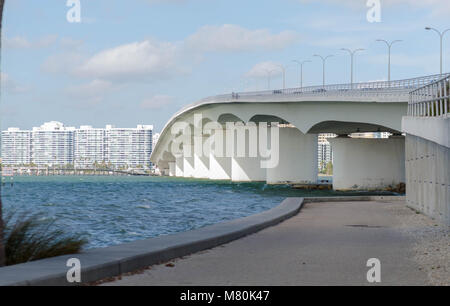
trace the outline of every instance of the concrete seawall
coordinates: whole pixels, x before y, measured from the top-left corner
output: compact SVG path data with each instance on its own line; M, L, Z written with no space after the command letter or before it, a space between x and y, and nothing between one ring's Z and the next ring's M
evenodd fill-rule
M70 267L65 266L69 258L78 258L81 263L81 283L87 283L133 271L155 264L163 262L217 246L234 240L274 225L297 214L300 210L304 202L303 198L287 198L279 205L267 211L243 218L213 225L190 231L177 234L152 238L104 248L88 250L82 253L51 258L0 268L0 285L4 286L17 285L73 285L66 280L66 274Z

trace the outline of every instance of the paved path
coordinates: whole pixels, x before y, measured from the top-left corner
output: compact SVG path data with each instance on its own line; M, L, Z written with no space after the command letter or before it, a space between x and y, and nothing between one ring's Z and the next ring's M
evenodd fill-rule
M398 220L393 212L393 208L399 210L403 214L414 214L400 202L391 202L331 202L306 204L298 215L278 225L219 247L194 254L171 262L174 266L159 265L153 266L142 273L123 277L118 280L103 285L367 285L366 274L368 270L366 263L369 258L378 258L381 262L381 279L383 285L417 285L426 284L427 277L412 259L414 239L399 228Z

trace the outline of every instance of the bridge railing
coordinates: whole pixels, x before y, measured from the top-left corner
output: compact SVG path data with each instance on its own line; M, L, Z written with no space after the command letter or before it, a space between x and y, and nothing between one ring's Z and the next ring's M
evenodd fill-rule
M449 116L450 112L450 75L447 75L436 81L421 87L411 92L408 107L408 115L411 116L432 117Z
M238 100L241 98L288 95L291 96L316 96L339 95L354 95L358 96L365 95L402 95L407 94L411 91L420 87L436 82L444 76L450 76L450 72L449 74L420 77L402 80L366 82L350 84L340 84L320 86L312 86L304 87L258 91L248 92L240 92L215 96L204 99L199 102L205 102L213 100Z
M407 95L412 91L418 88L422 87L440 80L443 76L450 77L450 73L442 75L434 75L414 78L401 80L368 82L349 84L340 84L320 86L311 86L300 88L295 88L268 90L263 91L243 92L211 96L184 107L177 112L173 117L175 117L191 107L213 101L238 101L243 98L251 98L255 99L262 98L278 97L281 95L295 97L324 97L332 95L349 96L374 96L378 95L383 96L394 96Z

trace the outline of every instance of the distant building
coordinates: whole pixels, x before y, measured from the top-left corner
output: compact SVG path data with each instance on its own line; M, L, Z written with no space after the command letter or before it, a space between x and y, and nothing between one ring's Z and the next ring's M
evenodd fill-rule
M37 165L41 165L60 166L73 164L74 160L74 146L73 144L75 127L66 127L61 123L56 121L52 121L43 124L42 126L33 128L31 138L31 162Z
M2 163L5 165L11 165L15 164L20 165L31 164L31 131L27 130L21 130L18 128L8 128L8 131L2 131L1 134L2 144L1 149Z
M153 126L149 125L138 125L137 128L116 128L112 126L106 126L105 133L106 150L105 151L106 161L117 167L137 167L141 166L145 168L151 168L150 156L152 152L152 140Z
M333 154L331 146L327 139L336 137L336 134L328 133L323 133L318 135L318 167L319 171L321 171L325 170L328 163L332 162L333 156Z
M105 129L99 128L92 128L92 126L82 126L75 131L74 146L74 152L75 166L78 168L89 168L96 164L106 164L106 154Z
M29 131L12 128L2 132L2 151L3 165L13 165L34 164L44 166L60 166L73 165L78 168L90 168L101 165L114 168L135 167L151 168L150 156L152 151L153 125L139 125L135 128L116 128L109 124L104 128L94 128L90 126L82 126L78 129L71 127L66 127L60 122L53 121L45 123L40 127L36 127Z

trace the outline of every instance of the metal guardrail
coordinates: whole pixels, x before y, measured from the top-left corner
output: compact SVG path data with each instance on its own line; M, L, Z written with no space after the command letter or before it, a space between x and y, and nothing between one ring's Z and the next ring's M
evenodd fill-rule
M275 96L280 95L306 95L325 96L331 94L352 94L360 95L366 93L371 95L379 93L382 94L403 94L407 91L411 91L415 89L432 83L440 79L444 76L450 76L450 73L443 75L434 75L401 80L368 82L349 84L340 84L320 86L312 86L300 88L279 89L271 90L248 92L240 92L206 98L203 100L220 99L224 99L228 98L237 100L241 98L248 97L266 96L271 95Z
M445 75L440 79L410 92L410 96L408 106L408 116L437 117L445 116L446 118L450 113L450 75Z
M439 80L444 76L450 77L450 73L442 75L433 75L401 80L368 82L349 84L351 83L320 86L311 86L300 88L279 89L271 90L247 92L240 92L211 96L184 107L175 113L174 117L195 106L214 101L236 101L248 99L258 100L260 98L278 97L282 96L287 97L315 97L338 96L357 97L372 96L400 96L407 95L412 91L420 87L430 84Z

